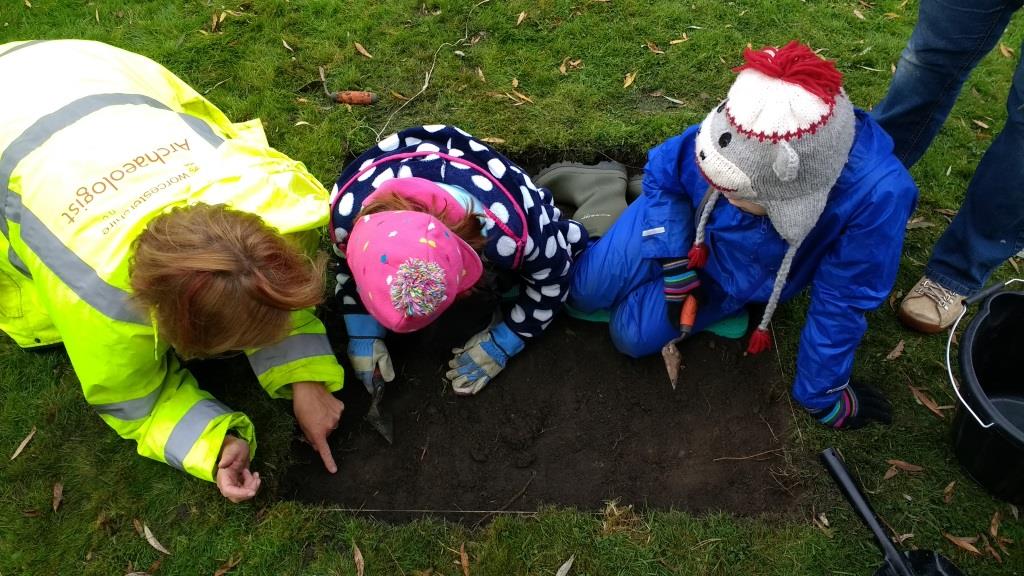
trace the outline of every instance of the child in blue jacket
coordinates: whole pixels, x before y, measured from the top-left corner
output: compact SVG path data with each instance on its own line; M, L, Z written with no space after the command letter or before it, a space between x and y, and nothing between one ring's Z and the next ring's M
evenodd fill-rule
M915 205L918 191L906 170L892 154L893 142L866 113L854 109L841 86L841 73L806 47L794 42L780 49L746 50L744 63L727 97L704 121L650 151L643 178L643 193L616 222L609 232L585 251L574 270L569 304L584 312L609 310L611 337L619 350L635 358L653 354L678 335L681 304L695 294L699 305L694 331L741 312L748 303L766 303L765 312L752 336L747 352L757 353L770 347L769 323L776 306L810 285L811 303L800 342L793 395L820 423L837 428L857 428L873 420L891 422L891 406L878 390L850 379L855 352L866 329L865 313L879 306L890 292L898 269L906 222Z

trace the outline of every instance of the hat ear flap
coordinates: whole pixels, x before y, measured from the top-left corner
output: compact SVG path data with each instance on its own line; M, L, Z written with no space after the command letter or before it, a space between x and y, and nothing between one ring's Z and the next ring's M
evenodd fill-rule
M800 159L796 151L785 141L780 141L775 145L776 149L776 157L773 164L773 169L775 173L782 182L790 182L796 178L799 170Z

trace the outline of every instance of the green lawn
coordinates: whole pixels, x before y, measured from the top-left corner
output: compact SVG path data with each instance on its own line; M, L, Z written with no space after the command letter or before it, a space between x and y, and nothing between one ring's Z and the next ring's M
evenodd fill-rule
M1001 563L957 550L942 535L973 536L987 531L994 511L1002 511L1002 533L1019 543L1024 527L1007 506L986 496L957 466L949 438L951 411L941 421L915 402L907 384L923 388L943 406L955 403L942 369L944 339L908 333L885 307L874 314L855 368L859 377L878 384L894 402L897 420L892 428L833 434L798 413L788 452L805 483L804 508L786 519L644 511L607 530L600 512L551 509L529 518L502 518L479 530L428 519L404 525L386 525L323 509L277 501L293 431L289 407L244 389L231 391L225 399L251 414L259 429L264 490L253 504L232 506L210 485L140 458L87 408L64 352L25 353L4 338L0 351L0 574L118 574L148 570L158 560L157 574L212 574L232 558L240 561L230 574L354 574L353 543L363 551L367 574L461 574L459 549L464 543L472 575L552 574L574 553L573 575L734 574L871 574L880 557L813 457L824 446L837 445L869 491L877 509L910 546L942 550L970 574L1024 574L1024 547L1013 543ZM797 37L837 60L854 103L868 108L881 98L916 16L917 1L538 0L379 0L375 1L259 0L223 5L219 1L5 0L0 5L0 40L78 37L105 41L153 57L196 87L236 121L261 117L273 145L305 163L328 185L346 160L388 132L418 123L447 122L496 140L503 153L530 166L560 158L588 160L609 156L639 167L647 149L702 118L726 92L744 45L777 44ZM917 279L946 220L938 209L956 209L977 161L1005 118L1004 101L1022 37L1017 18L1003 42L1016 51L1008 57L995 50L979 67L932 149L913 172L923 192L917 215L936 226L910 230L897 290L905 290ZM805 301L787 305L775 317L784 371L791 375ZM332 89L372 89L382 96L376 106L348 108L326 102L316 82L322 65ZM882 481L891 457L924 466L923 472ZM134 520L144 522L172 554L162 557L135 529ZM56 513L50 508L54 482L64 483L63 503ZM38 433L17 460L7 459L34 426ZM819 511L831 521L828 534L811 523ZM891 362L883 358L902 339L905 353ZM3 78L5 91L29 83L29 79ZM942 489L955 480L953 499L946 504ZM532 100L518 106L511 97L513 89ZM352 43L362 43L373 59L358 54ZM637 73L632 86L622 88L629 73Z

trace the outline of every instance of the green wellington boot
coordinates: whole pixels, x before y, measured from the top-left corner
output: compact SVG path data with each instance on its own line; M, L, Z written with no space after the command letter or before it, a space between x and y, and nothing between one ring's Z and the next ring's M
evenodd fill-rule
M627 184L627 201L631 203L641 196L643 192L642 182L643 180L643 172L630 177Z
M542 170L533 180L536 185L550 189L556 202L576 207L573 219L582 224L592 238L600 237L608 231L614 222L626 209L627 172L624 166L614 161L606 161L593 165L569 162L557 163Z

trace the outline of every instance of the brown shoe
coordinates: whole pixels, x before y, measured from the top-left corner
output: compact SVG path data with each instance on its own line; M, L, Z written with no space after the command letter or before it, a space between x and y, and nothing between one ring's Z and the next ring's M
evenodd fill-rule
M959 317L964 308L963 300L964 296L945 288L926 277L922 277L902 301L898 315L901 322L909 328L928 334L937 333L946 329Z

